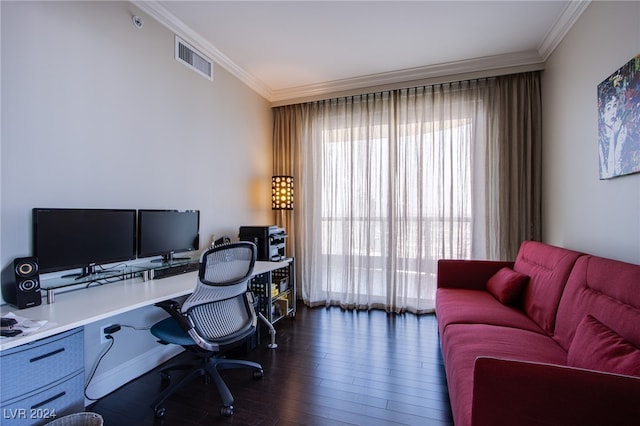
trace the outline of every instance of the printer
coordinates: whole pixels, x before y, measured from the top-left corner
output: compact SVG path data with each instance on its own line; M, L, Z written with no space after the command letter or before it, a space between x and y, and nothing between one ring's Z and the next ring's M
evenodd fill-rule
M239 230L239 239L242 241L249 241L254 243L257 247L257 260L266 261L272 261L276 262L286 259L285 241L288 236L283 228L278 227L274 224L269 226L241 226Z

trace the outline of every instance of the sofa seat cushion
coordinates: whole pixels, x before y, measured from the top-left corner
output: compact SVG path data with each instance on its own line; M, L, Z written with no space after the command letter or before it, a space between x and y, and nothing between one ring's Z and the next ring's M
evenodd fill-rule
M539 333L545 332L519 309L502 304L487 291L461 289L439 288L436 294L436 313L440 335L444 335L445 328L450 324L485 324L517 328Z
M507 327L478 324L450 324L445 331L446 335L442 340L442 347L451 405L455 426L469 426L471 422L473 391L474 365L478 356L565 365L567 353L554 340L543 334Z
M589 314L579 324L568 352L567 361L568 366L640 377L640 350Z
M582 255L578 252L533 241L524 241L520 248L513 269L529 277L529 281L524 290L523 301L523 308L527 315L531 318L551 336L554 332L557 310L566 282L577 259Z

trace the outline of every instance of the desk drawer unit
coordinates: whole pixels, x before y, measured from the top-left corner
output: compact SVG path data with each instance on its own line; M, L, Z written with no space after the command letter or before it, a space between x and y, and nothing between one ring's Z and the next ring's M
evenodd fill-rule
M79 328L73 330L4 351L0 355L1 384L0 389L0 418L4 421L10 418L11 424L15 422L25 422L19 424L39 424L44 417L55 415L59 416L71 412L80 411L84 408L83 385L84 378L83 329Z
M78 412L84 411L84 402L82 398L78 399L78 393L82 393L84 378L83 370L70 377L59 381L43 389L39 389L27 395L22 398L3 406L1 410L0 424L7 422L12 426L29 426L45 424L54 420L59 417Z

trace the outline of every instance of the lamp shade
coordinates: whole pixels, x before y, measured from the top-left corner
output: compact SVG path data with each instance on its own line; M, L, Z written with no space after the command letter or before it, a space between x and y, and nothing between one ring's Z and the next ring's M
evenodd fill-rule
M293 210L293 177L289 176L272 176L272 210Z

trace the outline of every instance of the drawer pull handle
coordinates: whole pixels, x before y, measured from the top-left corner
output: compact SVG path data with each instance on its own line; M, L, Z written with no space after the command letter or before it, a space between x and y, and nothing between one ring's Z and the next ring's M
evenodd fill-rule
M31 407L32 410L37 409L53 401L66 395L66 392L64 391L50 398Z
M33 363L57 354L63 352L64 352L65 348L61 348L46 354L30 359L29 363L30 362Z

